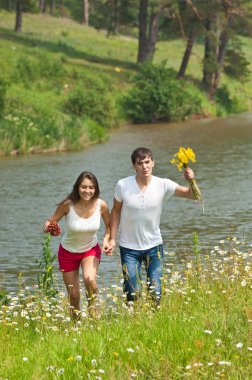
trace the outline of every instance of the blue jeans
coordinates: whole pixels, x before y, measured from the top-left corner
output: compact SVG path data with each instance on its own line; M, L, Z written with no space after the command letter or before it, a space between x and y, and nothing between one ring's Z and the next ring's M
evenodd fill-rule
M122 267L124 279L124 284L123 289L127 296L127 301L133 301L139 297L141 286L141 265L143 261L145 266L147 277L148 289L153 299L157 302L159 302L161 297L161 283L163 272L163 259L164 255L163 250L163 246L162 244L155 247L145 250L136 250L130 249L123 247L119 247L120 250Z

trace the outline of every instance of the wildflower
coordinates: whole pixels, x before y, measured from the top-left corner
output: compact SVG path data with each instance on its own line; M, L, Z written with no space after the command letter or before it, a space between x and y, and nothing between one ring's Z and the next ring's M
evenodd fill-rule
M131 353L134 353L136 351L132 348L127 348L127 351Z
M191 369L191 365L187 365L186 368L187 369Z
M183 168L187 168L190 160L193 164L194 163L196 162L196 158L195 154L191 148L188 148L180 147L178 152L174 155L175 159L174 157L169 163L176 164L179 171L183 170L181 169ZM203 198L200 190L195 179L191 179L189 182L192 190L197 200L203 201Z
M212 333L212 331L210 330L204 330L205 333L211 335Z
M64 373L64 368L61 368L57 370L57 374L60 375Z
M221 339L216 339L215 341L217 346L220 346L222 343Z
M122 69L118 67L115 67L115 71L119 73L122 72Z
M99 369L99 373L104 374L106 372L102 369Z
M248 347L248 350L251 351L252 351L252 347Z
M77 361L81 361L82 360L82 356L81 355L77 355L76 358Z
M22 359L25 363L26 362L29 360L27 357L23 357Z
M241 283L241 284L244 288L247 284L246 280L242 280Z
M243 343L239 342L241 343L237 343L236 346L238 348L242 348L243 347Z
M231 364L231 362L227 361L219 361L220 366L221 365L225 365L230 366Z
M94 368L97 364L97 363L96 359L92 359L91 362L92 366L94 366Z

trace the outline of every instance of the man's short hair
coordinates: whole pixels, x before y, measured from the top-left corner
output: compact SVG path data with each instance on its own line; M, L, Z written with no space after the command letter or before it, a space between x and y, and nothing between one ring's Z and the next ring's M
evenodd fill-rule
M140 161L146 158L146 157L150 157L153 162L153 155L150 149L142 147L139 147L132 152L131 157L132 163L135 164L137 160Z

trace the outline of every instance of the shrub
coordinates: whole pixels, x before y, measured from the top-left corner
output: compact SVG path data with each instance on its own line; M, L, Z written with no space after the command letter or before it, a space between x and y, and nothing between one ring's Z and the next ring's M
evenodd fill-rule
M57 124L53 117L48 116L47 119L43 114L43 118L39 115L25 115L18 113L14 114L7 114L0 122L0 140L5 143L0 147L7 155L12 150L17 150L21 153L27 153L31 147L49 148L54 145L56 145L61 135Z
M169 121L182 120L196 112L200 112L201 108L201 100L197 93L192 93L192 90L188 84L185 87L185 82L179 81L175 79L175 74L172 70L165 67L165 64L161 64L156 66L150 64L140 66L140 71L133 79L133 86L123 100L124 108L127 116L134 122L139 123L143 122L145 123L161 121Z
M234 42L233 41L233 46L229 49L227 51L225 60L224 71L228 76L232 78L240 81L245 82L248 77L250 76L251 72L249 68L251 62L247 60L245 55L243 51L242 50L242 43L238 40Z
M54 58L47 54L34 50L31 56L31 51L28 50L18 57L18 58L12 74L14 80L18 82L24 83L26 87L30 87L36 81L46 78L57 80L65 76L65 71L63 65L63 57Z
M68 94L68 98L64 104L64 109L76 116L84 116L92 119L97 122L101 126L106 128L115 127L117 123L115 103L113 98L109 91L107 84L100 78L89 77L83 80Z
M217 116L223 116L229 114L233 114L240 113L246 111L247 111L246 103L244 103L243 98L241 101L236 95L232 95L226 85L223 85L217 89L215 96L215 99L217 107Z

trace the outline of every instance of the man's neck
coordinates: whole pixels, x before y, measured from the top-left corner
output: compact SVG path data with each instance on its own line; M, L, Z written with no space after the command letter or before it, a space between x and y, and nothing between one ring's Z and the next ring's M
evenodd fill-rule
M149 177L145 177L137 175L136 176L136 181L140 188L143 189L141 188L146 188L148 186L152 179L152 175L148 176Z

